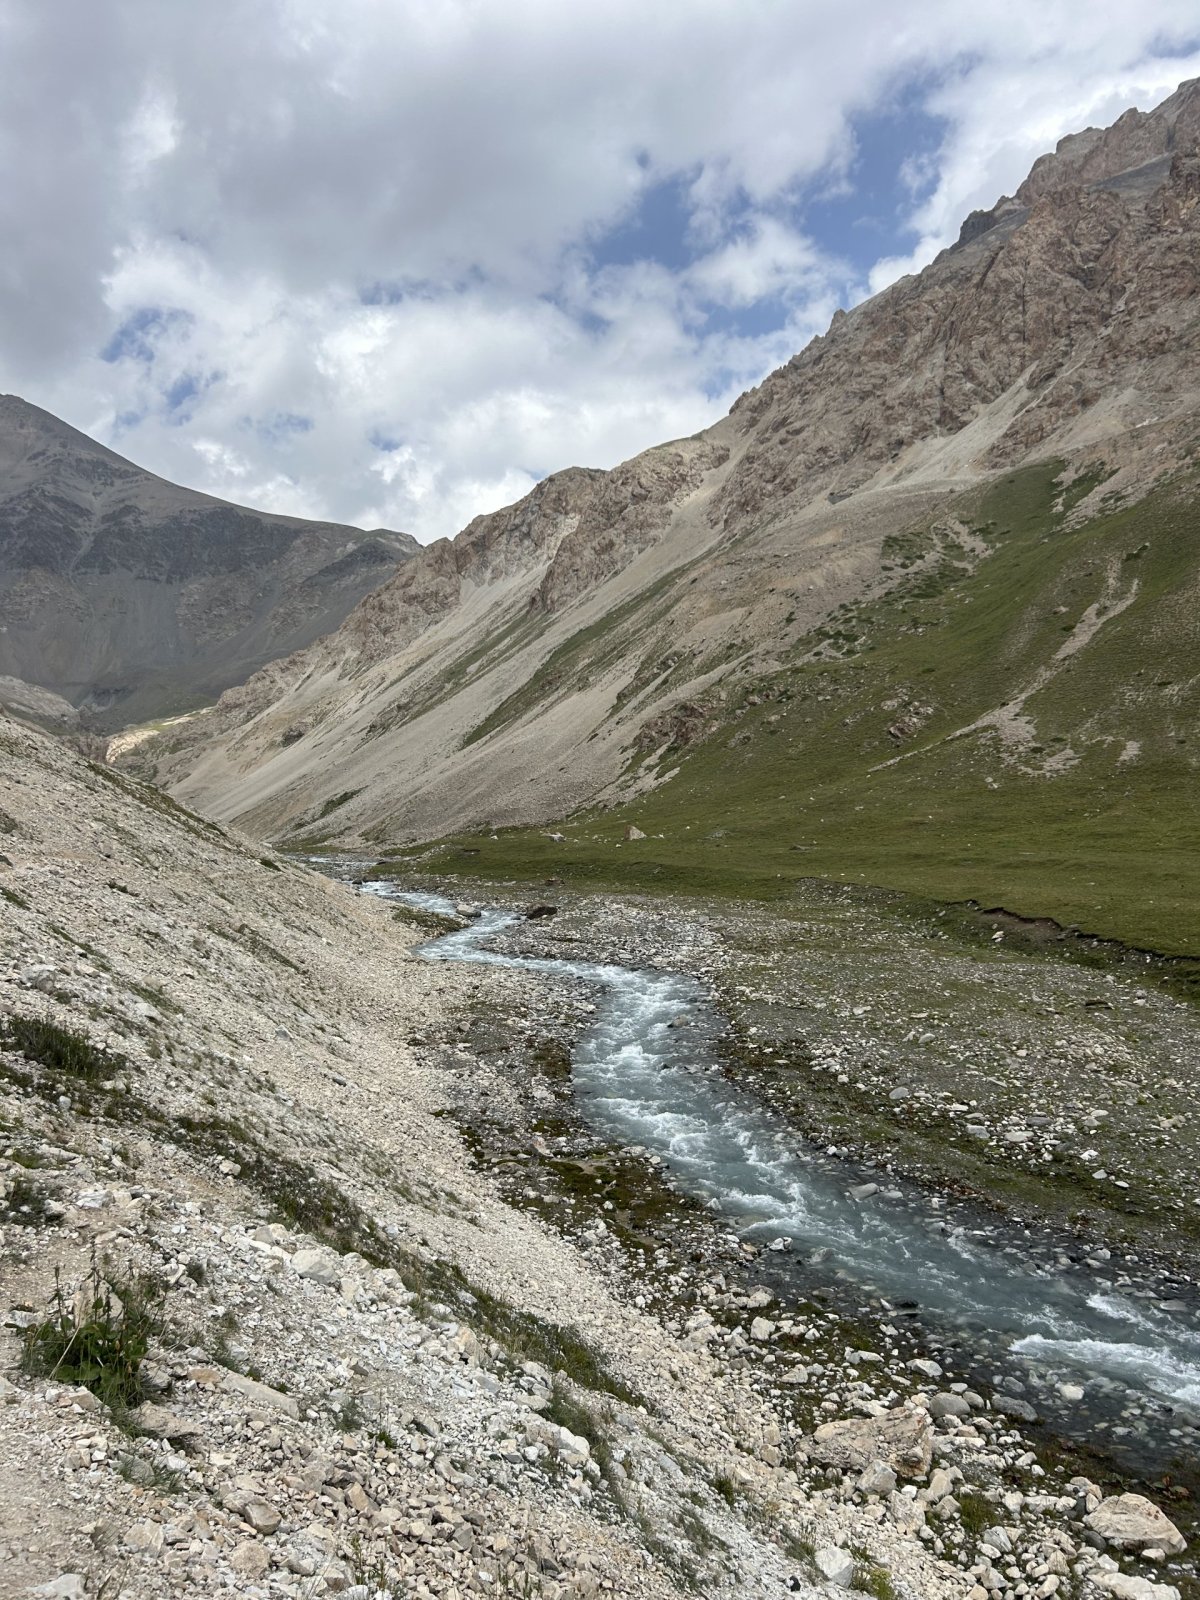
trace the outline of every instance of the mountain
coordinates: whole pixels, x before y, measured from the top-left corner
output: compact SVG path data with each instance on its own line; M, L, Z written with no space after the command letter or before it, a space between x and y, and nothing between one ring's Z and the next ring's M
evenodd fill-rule
M82 710L92 724L103 729L192 709L272 660L301 648L336 626L365 594L392 575L417 547L411 536L257 512L179 487L146 472L49 414L14 395L0 398L0 677L24 681L25 690L4 698L14 706L29 700L29 686L48 691Z
M1200 520L1196 515L1200 320L1200 80L1156 108L1062 140L1015 194L966 220L959 241L923 270L845 314L703 434L653 449L610 472L571 469L418 555L357 607L335 633L226 693L215 708L148 747L149 769L190 802L285 843L384 847L502 827L446 859L477 868L771 892L803 872L1002 904L1168 949L1200 949L1194 857ZM539 824L576 815L567 838L547 841ZM660 838L625 844L627 823Z

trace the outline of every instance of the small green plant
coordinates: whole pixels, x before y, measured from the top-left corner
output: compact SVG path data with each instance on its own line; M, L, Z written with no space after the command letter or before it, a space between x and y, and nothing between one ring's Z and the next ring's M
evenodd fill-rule
M120 1457L117 1464L117 1472L126 1482L142 1487L154 1488L165 1494L177 1493L182 1485L182 1473L170 1468L155 1457L129 1454Z
M371 1600L399 1600L400 1591L395 1585L387 1567L385 1556L381 1553L367 1550L360 1535L355 1534L350 1541L348 1560L353 1585L360 1586L365 1589Z
M338 1426L343 1433L357 1433L367 1420L366 1412L360 1395L352 1392L348 1394L334 1410L334 1416Z
M129 1065L125 1057L93 1043L80 1031L59 1025L48 1018L32 1018L13 1015L0 1024L0 1045L51 1071L62 1073L93 1083L103 1082Z
M976 1491L970 1490L958 1495L961 1525L966 1533L976 1536L980 1535L995 1523L997 1516L996 1506L984 1495Z
M736 1507L742 1497L742 1492L739 1486L729 1474L719 1473L712 1480L713 1489L726 1503L731 1509Z
M810 1563L814 1560L817 1546L815 1526L806 1519L783 1530L781 1544L789 1558L795 1561Z
M855 1563L852 1585L854 1589L874 1596L876 1600L896 1600L896 1593L889 1574L885 1568L866 1559Z
M144 1276L119 1281L105 1275L94 1256L89 1273L77 1295L69 1299L57 1267L49 1317L26 1331L21 1368L28 1374L88 1388L120 1419L147 1399L140 1368L152 1337L161 1331L161 1287Z

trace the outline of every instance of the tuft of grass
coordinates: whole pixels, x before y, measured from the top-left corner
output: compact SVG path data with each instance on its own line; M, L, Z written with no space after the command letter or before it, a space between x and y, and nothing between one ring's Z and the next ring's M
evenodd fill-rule
M871 1561L860 1561L855 1564L852 1582L853 1589L872 1595L877 1600L896 1600L896 1592L887 1569Z
M117 1464L117 1472L122 1479L135 1486L153 1488L166 1495L177 1493L181 1489L183 1481L182 1473L166 1466L163 1462L152 1456L126 1454L120 1457Z
M47 1196L42 1187L20 1172L7 1186L7 1191L0 1200L0 1222L25 1227L38 1227L46 1225L50 1219L47 1213Z
M0 1045L53 1072L64 1074L95 1084L103 1082L128 1066L127 1058L105 1047L97 1046L82 1032L58 1024L48 1018L33 1018L13 1015L0 1023Z
M964 1532L976 1537L995 1524L998 1514L996 1505L984 1495L976 1491L969 1490L957 1495L960 1519Z

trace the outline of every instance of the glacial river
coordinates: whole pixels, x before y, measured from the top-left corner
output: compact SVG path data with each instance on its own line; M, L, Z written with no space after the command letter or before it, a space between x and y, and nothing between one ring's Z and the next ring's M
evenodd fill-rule
M984 1233L946 1222L917 1191L884 1183L880 1193L856 1200L849 1191L862 1182L727 1080L717 1064L715 1043L721 1024L700 983L685 975L599 963L511 955L489 948L490 942L522 919L516 912L487 910L469 926L420 947L427 960L506 966L585 982L596 990L596 1018L573 1048L573 1077L581 1111L599 1134L659 1155L678 1188L707 1203L743 1238L774 1247L773 1263L825 1261L841 1281L870 1287L885 1299L915 1307L923 1323L955 1330L964 1345L1028 1377L1028 1398L1042 1410L1078 1409L1105 1426L1175 1450L1194 1451L1200 1414L1200 1333L1190 1308L1170 1307L1079 1275L1055 1273L1052 1256L985 1243ZM375 882L367 890L429 910L453 914L452 901ZM694 1024L682 1030L669 1025L686 1012Z

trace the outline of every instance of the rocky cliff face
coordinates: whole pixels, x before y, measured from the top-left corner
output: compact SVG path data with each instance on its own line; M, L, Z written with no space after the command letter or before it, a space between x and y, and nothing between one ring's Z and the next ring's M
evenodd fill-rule
M152 752L160 775L197 803L281 838L395 839L488 822L532 822L660 778L641 759L657 729L684 725L704 738L723 722L722 699L745 677L824 646L834 613L895 589L908 569L889 557L889 542L948 516L967 568L986 555L970 538L960 497L1030 460L1062 458L1068 482L1087 467L1096 481L1071 515L1131 502L1188 462L1194 449L1200 260L1200 84L1187 84L1155 111L1072 137L1038 163L1018 194L967 220L961 240L930 265L849 313L737 404L728 418L700 437L657 448L607 474L575 468L550 478L519 504L475 520L457 539L427 549L356 609L335 634L233 690L214 711Z
M110 727L195 706L248 675L273 657L291 652L338 624L352 607L417 547L409 536L263 514L174 486L140 469L52 416L14 396L0 397L0 672L65 697L99 725Z

